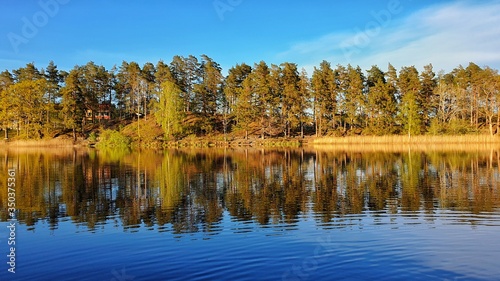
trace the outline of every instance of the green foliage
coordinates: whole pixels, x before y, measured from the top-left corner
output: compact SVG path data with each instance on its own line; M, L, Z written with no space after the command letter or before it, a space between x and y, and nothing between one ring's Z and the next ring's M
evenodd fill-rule
M97 142L97 134L95 132L91 132L88 137L88 141L93 143Z
M37 79L35 80L26 80L10 85L5 91L3 95L4 99L3 103L6 108L2 115L3 122L12 124L15 123L19 124L19 128L22 132L20 133L27 138L40 138L44 135L42 133L43 123L45 117L43 109L47 102L44 98L44 95L47 90L47 82L43 79Z
M442 123L436 118L432 119L432 120L428 130L428 133L432 135L461 135L477 133L477 129L470 125L469 121L458 119L453 119L446 123Z
M475 133L477 130L475 128L471 127L470 123L465 120L457 119L452 119L446 127L446 133L450 135L461 135L471 133Z
M404 129L404 133L406 133L409 135L417 135L421 134L421 123L422 125L421 115L419 112L419 107L415 95L412 93L406 93L403 97L402 101L402 105L400 113L401 113L401 120L403 124Z
M397 105L395 97L395 88L390 84L385 82L384 77L375 77L369 76L369 81L371 81L368 92L367 103L368 124L363 134L376 135L387 135L395 133L396 129L395 124L395 117L397 113ZM372 71L377 71L372 68Z
M181 95L182 93L179 87L174 83L170 81L164 81L161 85L159 96L159 101L155 105L156 109L155 116L157 121L163 129L165 134L165 138L168 140L182 136L186 129L183 122L186 116L185 112L183 111L184 105Z
M442 135L446 134L447 131L446 124L441 123L437 118L433 118L431 122L429 127L428 132L431 135Z
M460 66L448 73L435 74L430 63L420 73L414 66L403 67L398 71L389 63L386 73L375 65L365 72L359 66L339 65L333 70L329 62L323 60L310 77L304 71L300 72L297 64L289 62L268 65L263 60L252 67L243 63L230 69L225 78L220 65L208 56L203 55L199 58L175 56L169 65L161 61L155 65L149 62L141 66L136 62L123 62L120 67L109 70L92 62L72 68L70 72L60 71L52 61L45 69L37 69L32 62L16 70L0 72L0 126L6 137L11 137L6 132L28 139L49 138L72 131L75 140L95 128L98 122L105 128L125 127L124 134L134 141L142 144L162 140L177 140L191 134L201 137L220 135L236 137L245 136L262 139L309 135L324 136L408 134L461 134L479 132L497 133L500 122L500 76L496 70L471 63L466 67ZM93 118L103 104L112 104L111 120L102 120Z
M399 79L397 84L400 90L402 96L400 112L400 119L404 129L404 133L411 135L418 135L422 133L422 123L423 125L422 117L423 113L421 93L420 91L421 87L418 71L413 67L403 67L400 72Z
M255 97L253 93L252 76L250 75L242 82L242 87L239 94L238 93L238 98L235 104L235 110L234 110L238 128L245 130L245 135L247 139L248 136L248 132L250 129L250 124L254 121L257 116L257 109L258 111L257 103Z
M316 136L322 136L329 129L335 129L336 124L335 113L337 110L337 90L336 77L331 67L330 63L326 61L322 61L319 68L315 67L311 81L311 87L313 99L315 123L316 125Z
M97 147L102 148L115 148L119 149L123 148L127 148L129 147L131 143L131 139L123 134L117 131L113 130L105 130L103 131L102 131L99 138L99 142L97 143Z
M364 82L365 78L360 68L359 67L355 68L350 65L348 65L347 69L341 69L346 72L343 73L345 81L346 81L343 85L344 98L343 103L343 110L345 113L345 117L349 125L349 128L353 129L360 126L364 123L363 120L365 109L366 104Z

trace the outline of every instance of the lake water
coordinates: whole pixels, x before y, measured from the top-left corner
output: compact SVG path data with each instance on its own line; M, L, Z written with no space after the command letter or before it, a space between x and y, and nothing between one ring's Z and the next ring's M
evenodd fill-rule
M1 212L0 247L0 280L104 280L108 281L141 280L500 280L500 150L481 148L465 150L373 149L363 148L357 149L198 149L136 152L60 149L41 152L34 149L0 149ZM8 238L13 235L15 240L15 275L9 272L10 247ZM16 203L15 221L10 221L7 207L10 200ZM15 178L15 197L7 191L8 178ZM7 228L14 223L14 234Z

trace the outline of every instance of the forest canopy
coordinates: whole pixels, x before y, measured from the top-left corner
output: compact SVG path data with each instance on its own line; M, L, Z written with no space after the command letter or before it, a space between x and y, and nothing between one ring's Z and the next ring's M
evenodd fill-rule
M76 66L69 71L59 70L52 60L45 68L37 68L33 62L13 71L5 70L0 75L0 126L7 139L12 134L18 138L37 139L71 132L75 138L79 135L87 137L94 123L105 127L120 121L150 119L163 129L165 140L181 139L187 136L203 136L221 134L231 134L242 137L286 137L407 134L412 135L430 134L434 135L480 133L496 134L500 123L500 77L497 70L472 63L465 67L460 65L448 73L435 73L431 63L420 70L411 65L398 70L389 63L385 71L375 65L364 71L358 66L333 65L324 60L309 74L295 63L269 64L263 61L250 65L243 63L231 67L225 77L219 64L206 55L184 57L175 55L169 65L161 60L155 64L148 62L141 66L137 63L123 61L120 66L109 69L91 62Z

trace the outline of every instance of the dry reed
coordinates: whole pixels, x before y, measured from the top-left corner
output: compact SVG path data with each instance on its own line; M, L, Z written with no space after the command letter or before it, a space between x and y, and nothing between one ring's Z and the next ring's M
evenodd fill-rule
M405 151L409 150L424 151L432 150L439 151L445 150L450 151L472 151L496 149L500 149L500 137L487 135L471 135L449 136L413 136L410 138L407 136L395 135L393 136L360 136L338 137L326 137L313 139L309 141L309 145L320 150L338 150L363 151Z
M5 140L0 142L0 146L5 147L70 147L77 146L80 144L74 142L72 139L68 139L57 138L53 139L31 140L19 140L5 141Z

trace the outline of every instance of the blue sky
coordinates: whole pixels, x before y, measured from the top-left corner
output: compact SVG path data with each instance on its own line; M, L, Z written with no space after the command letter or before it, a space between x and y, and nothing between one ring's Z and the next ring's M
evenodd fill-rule
M169 63L174 55L188 56L206 54L220 64L226 73L230 67L243 62L251 65L262 60L270 63L295 62L309 72L324 59L335 65L359 65L365 70L376 64L386 71L389 62L398 67L414 65L419 69L431 62L436 70L449 71L460 64L466 65L471 61L481 65L500 69L500 1L428 1L424 0L304 1L222 0L177 1L57 0L2 0L0 12L0 69L13 70L33 61L39 67L45 67L51 59L61 69L69 70L75 65L81 65L91 61L109 68L124 61L135 61L139 63L164 61Z

